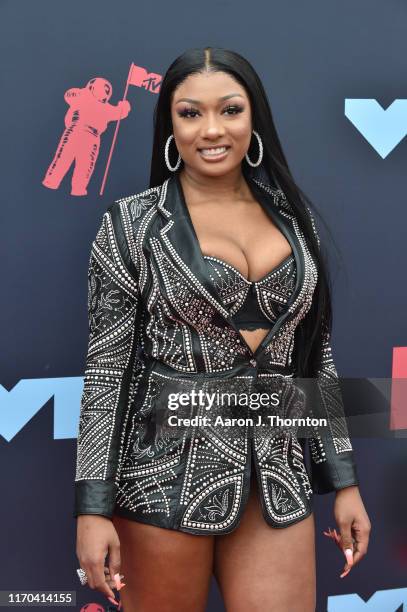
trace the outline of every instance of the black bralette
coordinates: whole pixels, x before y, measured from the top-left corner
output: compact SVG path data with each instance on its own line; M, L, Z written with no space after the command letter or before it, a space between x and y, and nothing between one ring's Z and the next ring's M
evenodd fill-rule
M249 281L236 268L216 257L204 255L204 259L207 263L211 279L220 295L233 320L239 329L251 330L261 328L271 329L279 315L284 311L285 306L295 287L296 279L296 263L292 252L284 261L261 279L257 281Z

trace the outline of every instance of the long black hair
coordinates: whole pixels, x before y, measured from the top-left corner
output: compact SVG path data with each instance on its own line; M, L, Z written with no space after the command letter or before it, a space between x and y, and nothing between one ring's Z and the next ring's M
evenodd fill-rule
M164 155L165 144L168 138L173 132L171 114L171 102L174 91L189 75L208 71L215 72L220 71L229 74L245 88L251 104L253 128L259 133L263 143L263 161L257 168L251 167L244 158L242 162L242 172L247 180L254 176L274 187L282 190L293 210L304 234L309 248L316 261L318 269L318 280L310 309L304 318L296 328L292 361L297 377L316 377L321 365L323 337L325 333L331 333L332 323L331 288L325 257L319 249L307 208L307 204L314 216L322 217L316 208L295 182L289 169L274 123L266 92L258 75L249 62L238 53L221 48L208 47L190 49L181 54L169 67L162 81L153 119L154 131L150 178L150 187L160 185L173 174L166 166ZM258 155L258 146L257 139L253 138L248 151L250 159L256 159Z

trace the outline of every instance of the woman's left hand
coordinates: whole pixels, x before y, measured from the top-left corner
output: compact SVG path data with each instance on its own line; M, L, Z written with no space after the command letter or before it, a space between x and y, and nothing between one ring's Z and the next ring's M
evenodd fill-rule
M340 576L341 578L347 575L350 571L364 556L367 552L371 528L371 524L360 494L358 486L353 485L336 491L334 510L334 514L335 520L339 528L340 534L338 535L335 530L324 534L333 538L345 555L346 561L343 572Z

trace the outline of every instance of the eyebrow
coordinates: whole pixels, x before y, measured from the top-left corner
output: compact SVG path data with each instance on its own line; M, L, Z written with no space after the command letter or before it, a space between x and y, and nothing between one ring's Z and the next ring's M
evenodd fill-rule
M192 103L200 105L202 103L198 100L193 99L189 98L180 98L174 103L177 103L183 101ZM221 97L217 100L220 102L233 97L239 97L243 98L243 96L237 93L233 93Z

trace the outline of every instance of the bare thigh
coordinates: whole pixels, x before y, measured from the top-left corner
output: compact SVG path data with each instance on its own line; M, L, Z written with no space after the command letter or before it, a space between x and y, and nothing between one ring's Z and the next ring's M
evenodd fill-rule
M284 528L274 528L267 524L262 514L258 492L258 485L253 469L250 496L239 526L232 533L216 536L214 556L214 573L220 589L227 612L288 612L315 612L316 600L315 549L315 527L313 514L299 522Z
M214 535L196 535L158 527L130 520L114 515L113 522L120 539L121 563L120 573L124 575L123 582L127 585L119 591L124 612L204 612L210 586L213 562Z

